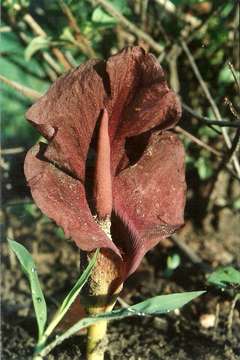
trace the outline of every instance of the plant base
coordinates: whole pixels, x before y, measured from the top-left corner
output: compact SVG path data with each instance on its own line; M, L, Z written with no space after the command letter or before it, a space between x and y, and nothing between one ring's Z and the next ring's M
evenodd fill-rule
M107 342L106 331L107 333L107 321L99 321L97 324L93 325L88 328L87 352L87 360L103 360L104 358L104 354Z
M121 261L111 250L106 249L102 249L97 257L97 261L89 279L80 296L80 301L89 315L94 315L112 310L122 287L123 269L123 265ZM102 320L94 325L90 326L88 330L87 351L87 360L103 360L107 339L106 341L107 321ZM80 252L80 267L86 267L93 253Z

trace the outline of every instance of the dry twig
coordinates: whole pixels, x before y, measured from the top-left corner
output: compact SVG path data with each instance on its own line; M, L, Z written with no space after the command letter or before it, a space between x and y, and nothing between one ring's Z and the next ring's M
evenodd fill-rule
M155 0L157 4L158 3L161 6L168 12L172 14L178 14L179 18L187 23L191 24L192 28L195 28L201 25L201 20L190 14L185 14L177 10L176 6L169 0Z
M225 119L221 119L221 121L217 120L212 120L199 114L193 110L187 105L183 103L182 102L182 106L184 110L185 110L194 117L207 125L216 125L222 127L228 127L239 128L240 126L240 120L237 120L233 122L224 120Z
M36 100L40 98L42 95L42 94L34 90L20 84L14 81L10 80L2 75L0 75L0 81L6 84L20 93L26 97Z
M211 271L211 267L205 263L203 261L193 250L193 249L186 244L183 240L178 238L178 236L174 235L173 235L169 238L172 240L174 244L178 246L178 247L192 263L200 267L204 272L208 272Z
M235 70L234 67L231 62L228 62L228 65L230 70L232 74L236 84L238 88L239 94L240 92L240 79L237 78L237 75Z
M240 299L240 293L239 293L237 294L236 294L232 302L230 312L228 318L228 326L227 324L228 332L228 337L231 338L232 336L232 327L234 311L235 308L237 303Z
M203 141L196 137L192 134L187 131L179 126L178 125L175 129L177 132L182 134L187 137L195 143L201 147L204 148L210 152L218 157L222 157L223 155L223 154L209 145L203 142Z
M42 51L41 54L46 63L44 63L47 70L48 71L46 71L51 81L54 81L57 77L58 75L62 73L62 71L59 65L51 55L45 51ZM26 44L28 45L30 41L30 39L24 32L20 31L19 30L18 34L21 40L22 41Z
M162 46L152 39L152 37L147 34L136 26L136 25L131 22L124 16L113 6L111 5L109 1L105 0L95 0L95 2L99 4L111 15L118 20L119 23L125 27L132 33L136 35L136 37L144 41L145 42L154 50L159 54L164 50L163 46Z
M33 18L30 14L26 14L23 19L31 28L35 33L36 35L46 37L47 35L46 33ZM58 48L54 47L53 46L52 51L53 53L61 64L62 64L65 70L69 70L73 68L72 67L70 63L68 61L63 53Z
M13 155L24 152L26 150L22 147L15 147L17 148L13 148L1 149L0 151L1 155L5 156L8 155Z
M78 25L76 20L69 7L63 2L65 1L60 0L59 2L63 12L67 18L69 23L69 26L73 29L76 34L76 45L80 48L82 52L90 58L95 58L96 54L90 43L87 38L83 35Z
M193 70L196 77L197 78L202 89L212 108L214 114L217 120L222 121L221 116L218 108L205 82L204 81L195 61L188 47L188 46L184 40L181 40L181 44L183 49L189 60L189 62ZM226 129L222 126L222 131L225 142L228 148L231 149L232 145L231 141ZM239 162L235 154L232 158L234 165L235 169L238 176L240 179L240 167Z

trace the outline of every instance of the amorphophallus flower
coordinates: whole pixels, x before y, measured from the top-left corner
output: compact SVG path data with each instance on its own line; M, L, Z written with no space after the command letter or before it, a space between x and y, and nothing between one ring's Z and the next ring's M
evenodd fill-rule
M89 296L106 296L101 306L110 304L109 296L117 292L126 278L136 270L144 254L164 238L172 234L183 225L183 216L185 200L184 152L182 144L172 130L182 114L179 100L173 91L169 89L161 67L153 55L146 53L141 47L129 47L106 60L91 60L56 80L45 95L38 100L27 112L27 118L47 140L47 144L41 143L35 146L28 152L25 162L25 174L35 202L44 213L62 227L67 237L71 237L82 251L82 262L94 250L100 247L101 251L89 287Z

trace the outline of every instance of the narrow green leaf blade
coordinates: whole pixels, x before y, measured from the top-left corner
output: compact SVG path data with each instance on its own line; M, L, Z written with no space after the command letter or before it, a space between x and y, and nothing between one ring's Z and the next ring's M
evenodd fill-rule
M56 327L60 322L69 309L72 304L80 292L83 287L86 283L91 273L93 268L95 265L98 253L99 253L99 249L97 249L94 255L86 268L83 272L78 280L74 286L65 298L62 304L56 313L46 330L44 334L48 336L49 336ZM40 340L41 346L37 345L36 350L37 351L42 348L42 344Z
M206 292L204 291L195 291L193 292L189 292L174 294L166 295L162 295L151 298L140 303L134 305L127 308L116 310L106 313L102 313L98 315L84 318L78 322L65 332L65 333L58 337L41 351L41 355L46 355L55 347L61 343L65 340L84 328L92 325L96 323L101 320L105 320L109 321L111 320L120 319L132 316L141 316L161 314L174 310L183 306L192 300Z
M92 271L92 270L95 265L99 251L97 249L94 255L89 263L87 267L83 272L78 280L74 286L68 294L64 300L60 308L60 312L62 315L61 319L68 310L80 292L83 287L86 283Z
M133 311L140 315L144 315L163 314L170 311L177 309L183 306L197 297L203 294L206 291L195 291L191 292L188 292L157 296L146 300L130 307L131 311Z
M32 258L30 254L23 245L22 245L17 242L12 240L8 240L9 245L12 251L14 252L18 259L25 273L28 274L28 269L29 269L34 266Z
M99 7L98 7L93 11L92 18L92 22L107 26L109 25L112 26L116 24L116 22L115 18L114 18L106 13L106 12Z
M213 272L208 278L208 282L210 283L221 287L225 287L226 285L230 285L234 284L236 285L240 285L240 272L234 268L230 266L222 268L221 268Z
M67 331L64 335L70 332L70 336L77 332L83 328L91 325L95 323L100 320L108 320L119 319L132 316L141 316L163 314L173 310L178 309L197 297L206 292L204 291L195 291L193 292L188 292L173 294L166 295L162 295L151 298L127 308L120 309L90 317L81 320Z
M39 339L42 335L46 324L47 318L47 309L45 299L41 288L36 269L36 267L31 255L24 246L12 240L8 240L9 245L11 249L17 257L23 269L29 280L34 307L36 317L38 326L38 333Z

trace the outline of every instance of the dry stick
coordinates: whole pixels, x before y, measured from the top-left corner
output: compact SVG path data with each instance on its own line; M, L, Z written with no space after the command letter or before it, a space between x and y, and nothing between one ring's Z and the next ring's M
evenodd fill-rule
M188 45L193 40L195 36L195 35L200 33L198 32L202 31L203 33L203 28L207 26L207 24L212 18L212 16L217 16L220 11L221 11L223 7L223 3L222 6L221 6L212 12L208 17L208 18L203 21L198 19L199 23L198 25L193 21L189 21L190 25L191 26L184 27L181 32L180 34L182 39L184 39ZM164 51L162 53L158 58L159 62L161 63L165 57L167 55L171 53L173 47L177 48L178 52L178 57L182 52L183 51L181 47L175 43L174 44L168 53L168 54ZM176 17L178 17L178 15L177 11L172 12L168 9L163 8L166 10L170 13ZM160 0L159 4L160 3L164 0ZM157 1L159 0L154 0Z
M14 81L10 80L2 75L0 75L0 81L6 84L17 91L18 92L27 97L35 100L39 99L42 95L42 94L34 90L24 86Z
M190 248L189 248L187 244L181 240L179 240L179 239L176 235L172 235L170 238L186 255L191 261L194 264L200 264L202 263L202 259Z
M216 125L220 127L228 127L239 128L240 126L240 120L234 121L235 122L228 121L221 119L221 121L217 120L212 120L199 114L192 109L187 105L184 103L182 103L182 106L185 111L186 109L186 111L197 119L203 122L207 125Z
M232 302L230 312L228 318L228 326L227 324L228 332L228 337L231 338L232 336L232 327L234 311L235 308L237 303L240 299L240 293L239 293L237 294L236 294Z
M239 144L240 134L240 128L238 128L232 141L232 146L228 153L226 153L224 157L222 159L212 179L212 182L210 188L209 187L207 198L209 199L208 202L207 211L209 212L211 211L213 206L213 202L211 202L214 188L216 181L217 183L218 177L223 168L225 168L229 169L229 162L237 150ZM240 178L236 178L239 180L240 180Z
M147 30L147 16L148 4L148 0L143 0L141 6L141 22L144 30Z
M218 177L223 168L227 167L228 165L228 163L231 159L238 145L240 137L240 128L238 128L232 142L232 146L230 150L230 151L227 152L220 162L220 163L213 176L210 188L208 191L208 195L207 197L209 200L207 209L209 213L212 209L213 203L211 203L212 196L211 196L213 192L216 181L217 183Z
M181 133L190 139L201 147L203 147L204 148L218 157L222 157L223 155L223 154L209 145L205 143L201 140L196 137L184 129L179 126L178 126L174 129L179 133Z
M123 308L128 308L130 305L126 302L125 301L125 300L120 297L118 297L117 300L122 307Z
M240 135L239 131L238 131L235 136L232 143L232 148L230 150L230 156L233 157L233 155L237 153L238 150L239 152L240 145L239 141ZM232 103L229 99L227 99L227 103L229 107L229 108L232 113L234 117L239 118L240 116L239 114L234 107ZM234 145L234 139L236 139L237 137L238 136L238 139L236 145Z
M182 134L188 138L201 147L204 148L221 159L222 158L224 157L224 154L215 149L209 145L205 143L196 137L195 136L179 126L178 126L174 128L177 132ZM228 171L232 176L238 180L240 180L240 176L239 178L232 170L232 168L229 164L225 164L225 166Z
M82 52L90 58L95 58L96 54L90 43L87 38L83 35L77 23L77 21L71 11L69 7L63 2L65 1L60 0L60 5L64 14L67 18L69 23L69 26L73 29L76 34L76 45L78 45Z
M9 26L1 26L0 31L0 33L10 33L11 31L11 27Z
M72 66L74 68L78 66L79 64L75 59L69 50L68 50L66 51L65 52L66 58L67 58L69 62Z
M216 305L215 317L214 330L214 336L213 334L214 339L216 339L218 324L219 326L219 322L220 306L218 302Z
M239 94L240 92L240 81L237 77L237 75L235 71L234 67L230 61L229 60L228 65L230 70L232 74L236 84L238 88Z
M186 40L187 44L190 40L189 33L193 34L196 30L201 28L203 24L202 21L194 17L186 15L182 13L181 15L183 20L191 25L187 26L182 29L180 34L182 38ZM158 58L159 62L161 63L168 54L168 56L174 55L174 56L177 61L178 55L179 57L183 49L176 43L174 43L167 54L165 50L162 52ZM163 6L164 10L173 15L178 19L179 15L179 11L177 14L176 7L173 3L168 0L155 0L159 5ZM169 62L170 67L173 66L171 62Z
M159 4L161 6L168 12L172 14L174 14L178 13L179 18L187 23L191 24L194 28L199 26L201 24L201 20L190 14L186 14L179 11L178 10L176 6L169 0L155 0L155 2Z
M57 74L61 74L62 72L60 67L58 63L53 59L51 55L44 51L42 51L42 55L44 59L49 66L50 71L47 72L49 76L49 78L53 81L57 78ZM19 31L19 36L24 43L29 44L30 40L28 36L23 32Z
M232 141L232 146L230 150L227 154L226 159L226 163L231 160L231 159L234 155L235 152L238 147L239 142L240 138L240 128L238 128Z
M30 14L26 14L23 19L25 20L25 21L31 28L35 33L36 35L46 37L47 35L46 33L33 18ZM54 47L53 46L52 51L53 53L61 64L62 64L65 70L71 70L72 68L71 64L68 61L65 56L58 48Z
M202 31L202 33L205 33L205 29L206 29L208 24L212 19L214 17L218 17L221 12L224 8L225 6L225 2L221 1L223 2L215 9L210 13L206 19L202 20L201 21L199 25L192 29L192 32L188 35L187 39L186 36L184 39L188 45L192 41L197 33L199 36L199 32Z
M170 84L171 86L176 93L179 93L180 88L180 84L178 72L178 67L177 63L179 55L179 45L175 44L174 44L171 49L168 53L167 61L169 65L170 75L170 80L169 78ZM159 61L160 63L160 58Z
M26 149L22 147L15 147L17 148L12 148L2 149L0 150L0 154L4 156L5 154L5 156L8 155L13 155L24 152Z
M164 47L152 39L152 37L147 34L131 22L124 16L113 6L106 0L96 0L95 2L101 5L105 10L119 21L119 23L126 27L131 33L135 34L138 38L143 40L145 42L154 50L159 54L163 51Z
M55 64L55 62L51 56L47 52L43 51L42 50L41 54L43 58L46 62L47 63L43 63L43 66L44 70L48 76L49 78L52 82L56 80L58 76L58 72L54 70L54 68L55 67L51 66L50 62L52 60L53 60ZM51 60L49 61L49 56ZM58 65L57 62L56 64Z
M194 59L185 41L181 39L181 43L182 47L188 58L191 66L205 94L205 95L209 102L215 115L217 120L221 121L221 116L217 106L210 93L207 86L202 77ZM225 128L222 128L222 132L224 137L224 139L228 148L231 149L232 146L231 141L227 132ZM236 171L239 178L240 178L240 167L239 162L235 154L232 158L234 165Z
M200 267L203 271L203 272L207 272L211 271L211 267L205 263L203 261L182 239L179 239L179 237L175 235L172 235L170 238L173 242L176 246L177 245L180 250L184 253L187 258L189 258L192 263Z

